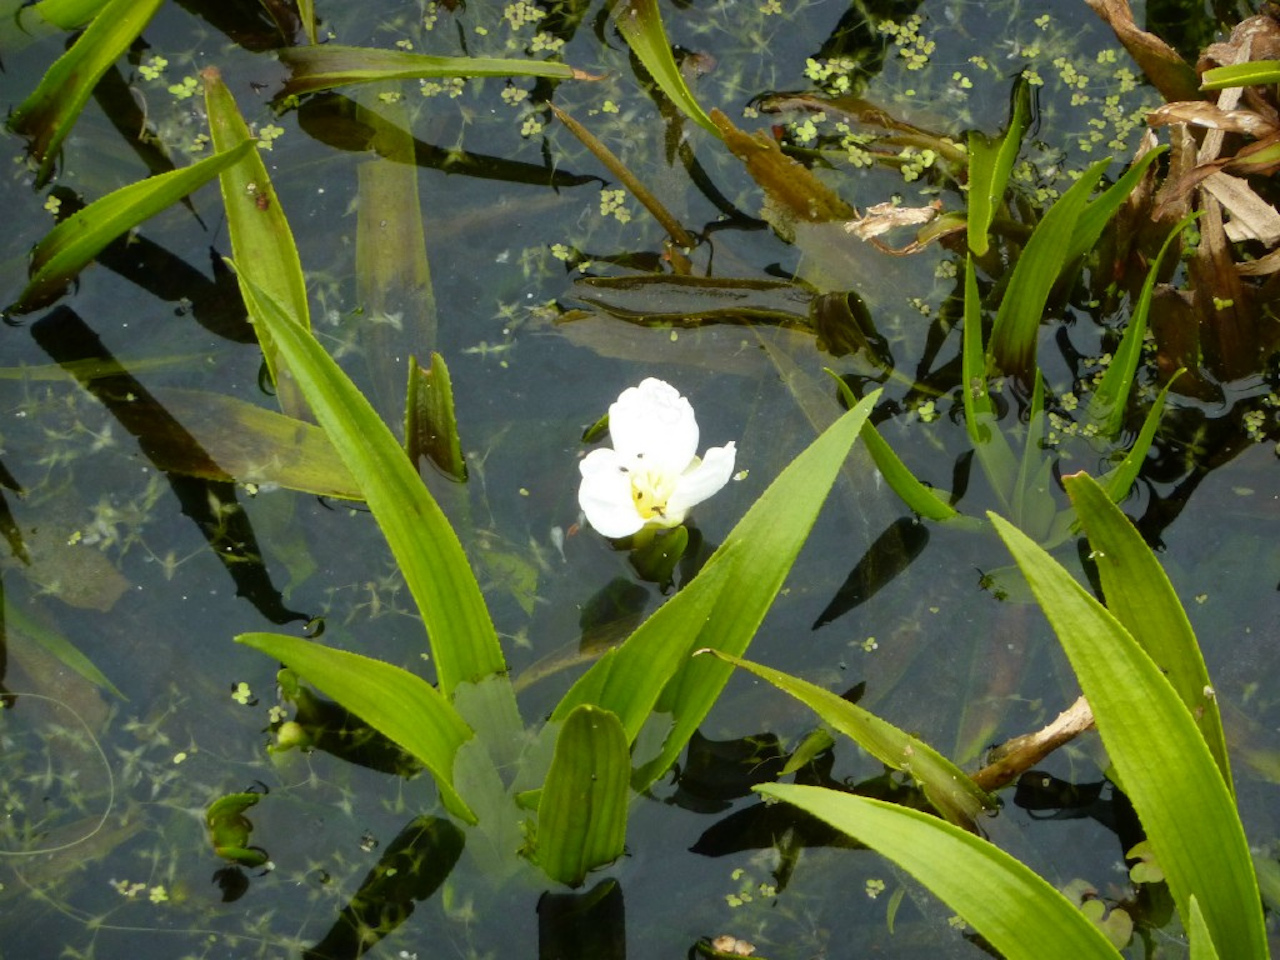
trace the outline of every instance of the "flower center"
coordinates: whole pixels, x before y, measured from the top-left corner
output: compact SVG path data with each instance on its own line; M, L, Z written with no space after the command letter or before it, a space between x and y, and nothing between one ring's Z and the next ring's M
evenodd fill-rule
M676 486L676 478L660 471L650 469L630 471L630 476L633 502L639 515L646 520L656 517L665 518L666 505Z

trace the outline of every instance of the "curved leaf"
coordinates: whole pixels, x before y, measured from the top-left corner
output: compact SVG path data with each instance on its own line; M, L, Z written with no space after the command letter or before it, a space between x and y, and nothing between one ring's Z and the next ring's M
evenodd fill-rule
M985 938L999 954L1011 960L1099 960L1121 956L1101 932L1077 907L1029 868L985 840L927 814L884 802L817 787L782 784L763 784L754 788L761 794L793 804L884 855L925 885Z
M974 829L975 819L983 810L994 810L997 805L995 799L981 789L961 770L926 743L881 718L829 691L801 679L756 663L708 650L721 659L753 673L805 704L816 713L823 722L852 739L876 759L890 768L908 773L920 784L930 802L950 822L970 830Z
M34 248L30 267L31 277L18 299L7 311L14 313L27 312L48 304L59 296L67 284L106 247L117 237L186 196L243 158L253 144L244 144L206 158L188 167L158 175L123 187L101 198L59 223Z
M247 280L244 286L253 322L267 329L289 367L315 415L356 480L386 539L426 625L440 688L449 697L459 682L474 682L507 669L483 596L455 532L409 461L402 447L362 394L310 332L284 312L281 305Z
M1101 581L1107 609L1123 625L1164 673L1197 723L1229 790L1233 787L1221 715L1205 663L1188 618L1163 568L1134 526L1093 478L1083 473L1063 477L1063 483L1088 538Z
M1189 899L1196 896L1220 954L1235 958L1265 958L1268 954L1259 891L1246 839L1231 793L1189 710L1164 674L1116 618L1105 609L1048 554L1003 518L989 514L996 529L1013 555L1055 631L1090 704L1107 753L1145 829L1185 926L1190 923Z
M590 705L580 705L568 714L558 735L553 760L538 802L537 859L550 878L574 887L580 885L588 871L616 860L624 851L630 767L627 736L616 714Z
M248 633L235 636L236 642L254 648L280 661L322 692L421 761L431 773L449 810L472 824L476 818L453 787L452 772L456 751L473 733L444 696L425 680L400 668L372 658L319 645L311 641L281 634Z
M94 18L92 22L71 48L48 69L35 91L15 110L8 123L10 129L31 139L30 152L39 162L37 186L43 185L49 178L58 150L73 126L99 79L126 51L158 10L164 0L112 0Z

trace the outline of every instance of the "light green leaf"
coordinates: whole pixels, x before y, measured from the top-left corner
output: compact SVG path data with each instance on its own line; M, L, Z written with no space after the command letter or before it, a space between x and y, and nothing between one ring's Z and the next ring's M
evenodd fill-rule
M702 108L686 84L674 57L663 25L657 0L618 0L614 7L614 21L620 33L662 91L684 114L717 137L721 136L719 130Z
M1125 457L1118 466L1103 477L1104 485L1113 502L1119 502L1125 498L1137 477L1145 460L1159 425L1165 403L1172 384L1184 371L1179 369L1169 380L1153 402L1148 412L1138 436L1134 441Z
M773 783L754 787L762 794L797 806L887 857L937 895L1008 960L1112 960L1120 956L1103 934L1066 898L1026 866L983 839L925 813L880 801L817 787Z
M1107 753L1143 825L1184 923L1190 923L1189 898L1196 895L1219 952L1228 957L1266 958L1267 944L1258 888L1245 836L1231 793L1190 712L1164 674L1115 617L1106 610L1049 555L1004 519L991 513L992 522L1022 570L1061 643L1094 714Z
M255 149L246 153L242 161L222 171L219 178L228 231L243 297L245 282L255 285L276 301L305 328L310 328L308 298L299 254L288 222L259 151ZM209 67L201 72L211 137L216 148L221 152L254 140L217 68ZM293 377L289 375L269 335L259 326L258 335L282 411L295 419L307 419L307 405Z
M1162 245L1147 274L1120 345L1115 351L1111 362L1093 393L1088 408L1088 417L1105 437L1117 437L1123 426L1126 407L1141 354L1147 327L1147 319L1160 265L1167 250L1184 229L1201 215L1203 211L1194 211L1174 227Z
M291 75L282 92L284 96L312 93L350 84L402 79L417 79L441 77L503 77L526 76L559 79L584 79L588 76L563 63L517 59L433 56L397 50L325 44L317 46L289 47L279 50L279 59L291 69Z
M246 282L249 309L255 324L266 328L289 366L318 421L355 478L392 551L426 626L440 689L449 697L460 682L474 682L506 669L502 651L478 585L456 534L395 438L357 388L309 332L252 283Z
M1092 251L1106 225L1129 195L1135 188L1149 166L1159 157L1168 150L1168 146L1161 146L1149 151L1134 163L1129 168L1115 183L1087 205L1076 223L1064 263L1068 265Z
M48 69L37 88L12 114L8 123L10 129L29 138L31 155L39 161L37 186L41 186L49 179L58 151L102 75L128 50L160 7L163 0L112 0L97 15L71 48Z
M252 647L280 661L322 692L421 761L431 773L449 810L470 823L476 822L473 813L453 788L454 757L459 748L473 733L442 694L424 680L396 666L364 656L319 645L311 641L280 634L248 633L235 637L236 642Z
M1018 462L1000 427L995 405L990 396L982 334L982 310L972 258L966 255L962 358L965 422L967 432L982 470L1003 508L1010 512L1018 471Z
M753 662L710 651L719 658L757 675L803 703L815 712L823 722L852 739L882 764L911 775L922 788L927 798L946 819L966 829L974 829L976 818L985 810L996 809L996 801L978 786L961 770L926 743L864 709L827 690L801 679Z
M1206 91L1222 89L1230 87L1259 85L1263 86L1280 83L1280 60L1256 60L1248 62L1219 67L1206 70L1202 76L1200 89Z
M1082 472L1062 479L1088 538L1108 610L1122 624L1166 676L1195 720L1226 784L1232 790L1232 778L1219 707L1192 627L1167 575L1134 526L1093 478Z
M583 704L569 712L557 738L554 756L539 800L536 855L538 863L553 880L579 887L588 871L616 860L624 851L630 767L627 737L617 717L612 712Z
M1049 294L1066 264L1071 238L1091 192L1111 161L1104 159L1091 166L1055 203L1036 227L1015 266L997 312L989 344L989 355L998 369L1009 374L1028 374L1035 366L1040 325Z
M1218 960L1219 955L1214 945L1213 940L1196 897L1193 895L1189 901L1190 920L1187 926L1190 949L1190 960Z
M207 158L185 168L168 172L128 185L101 198L59 223L36 246L32 254L30 280L8 312L23 313L48 304L58 297L71 279L116 238L216 177L223 170L241 160L252 145L242 146Z
M1010 115L1005 131L997 138L990 138L978 131L971 132L968 140L969 174L967 233L969 248L975 256L985 256L989 248L989 229L1001 204L1013 165L1030 122L1031 108L1031 87L1025 76L1021 74L1015 82L1011 96Z

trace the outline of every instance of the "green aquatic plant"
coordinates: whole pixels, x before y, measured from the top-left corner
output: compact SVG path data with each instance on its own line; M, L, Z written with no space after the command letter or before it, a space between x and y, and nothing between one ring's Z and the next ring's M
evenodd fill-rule
M1269 957L1257 879L1238 812L1216 698L1186 616L1157 560L1101 484L1082 473L1065 479L1101 574L1105 607L1030 538L997 514L989 517L1021 569L1071 663L1107 751L1113 778L1132 802L1190 937L1192 955L1259 958ZM793 804L890 858L936 893L1007 958L1116 957L1118 952L1068 898L993 844L926 813L825 788L778 783L756 787L764 796ZM874 751L865 731L850 727L845 718L847 703L806 692L804 682L742 662L744 666L812 706L826 722Z

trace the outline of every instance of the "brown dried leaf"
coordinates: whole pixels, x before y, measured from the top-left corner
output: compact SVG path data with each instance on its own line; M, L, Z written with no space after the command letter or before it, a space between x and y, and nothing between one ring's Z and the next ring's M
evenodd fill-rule
M1277 128L1271 121L1255 112L1247 110L1225 110L1205 100L1183 101L1167 104L1154 110L1147 115L1147 124L1153 128L1175 123L1184 123L1213 130L1244 134L1260 139L1275 133Z
M1192 67L1184 62L1174 49L1154 35L1142 30L1137 26L1127 0L1085 0L1088 4L1113 30L1118 38L1165 100L1170 102L1200 99L1199 82Z
M937 217L941 209L941 201L935 201L931 204L921 207L907 207L888 202L876 204L868 208L864 216L845 225L847 231L860 239L867 240L881 235L897 227L924 224Z
M1206 178L1201 185L1202 190L1212 195L1231 215L1231 221L1225 225L1226 237L1232 241L1257 240L1270 248L1280 242L1280 213L1256 193L1247 181L1218 171Z
M1237 273L1241 276L1266 276L1280 273L1280 250L1274 250L1264 256L1254 260L1237 263L1235 267Z

